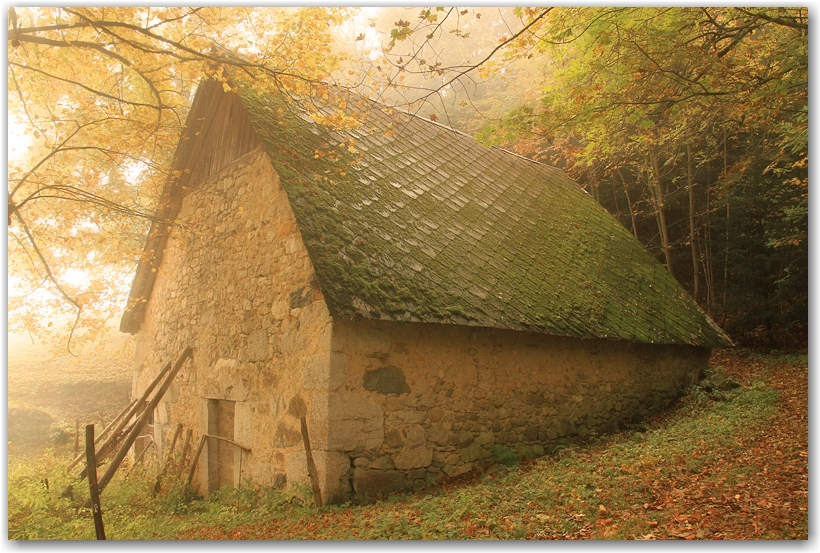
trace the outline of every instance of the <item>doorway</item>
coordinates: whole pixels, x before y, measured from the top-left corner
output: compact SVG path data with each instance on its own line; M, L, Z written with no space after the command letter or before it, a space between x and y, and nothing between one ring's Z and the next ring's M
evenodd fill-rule
M226 485L236 486L235 466L239 453L234 446L221 440L209 439L207 443L208 455L208 491L212 492ZM208 434L220 436L234 441L236 401L208 399Z

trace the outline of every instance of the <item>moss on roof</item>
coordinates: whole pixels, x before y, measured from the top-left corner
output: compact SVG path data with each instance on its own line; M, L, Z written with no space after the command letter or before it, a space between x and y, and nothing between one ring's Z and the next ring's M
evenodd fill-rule
M463 324L541 332L561 336L712 346L729 345L728 337L696 306L687 293L630 233L563 172L500 149L484 147L471 138L440 125L354 96L335 99L334 104L346 103L346 113L362 120L361 126L339 131L316 123L275 95L261 96L246 88L238 92L288 195L332 316Z

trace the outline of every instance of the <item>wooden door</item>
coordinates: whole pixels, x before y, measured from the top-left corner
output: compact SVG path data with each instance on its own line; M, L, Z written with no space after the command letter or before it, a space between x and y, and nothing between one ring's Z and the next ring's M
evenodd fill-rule
M208 491L214 491L225 485L236 485L234 467L235 459L238 459L239 452L235 451L235 446L220 440L210 439L208 445L208 473L209 479ZM227 400L209 400L209 407L208 411L209 419L209 434L223 437L234 440L235 414L235 402Z

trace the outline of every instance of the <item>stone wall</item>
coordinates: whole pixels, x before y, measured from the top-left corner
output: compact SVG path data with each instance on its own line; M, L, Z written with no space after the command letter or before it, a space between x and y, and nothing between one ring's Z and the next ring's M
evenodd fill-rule
M560 338L531 333L484 328L371 321L334 321L330 363L332 386L328 402L331 439L325 447L345 453L350 463L330 480L339 482L338 493L372 494L395 489L416 488L445 476L455 476L510 455L525 457L543 454L547 449L593 432L615 431L621 423L647 414L649 409L662 407L681 394L708 365L709 349L702 348Z
M182 224L175 228L166 249L138 337L135 394L141 393L166 362L174 360L187 344L193 347L193 360L181 371L156 413L155 440L168 440L178 422L193 430L194 447L202 434L213 430L214 400L233 402L233 440L251 447L251 453L236 453L227 461L234 465L235 482L246 479L271 486L308 483L299 417L320 411L315 402L326 402L326 393L321 391L330 345L330 317L283 189L266 156L259 149L195 186L184 201L179 217ZM217 455L215 448L206 448L200 461L196 484L207 492L209 456ZM320 424L310 418L309 429Z

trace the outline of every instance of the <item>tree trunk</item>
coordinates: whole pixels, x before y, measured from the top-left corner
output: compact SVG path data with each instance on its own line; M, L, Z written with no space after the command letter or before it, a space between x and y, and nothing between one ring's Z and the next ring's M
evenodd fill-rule
M671 249L669 241L668 230L665 215L663 192L663 188L660 178L660 167L657 156L653 149L649 148L650 159L652 164L652 178L650 178L650 189L653 193L662 245L663 252L665 257L668 272L674 277L674 273L671 258Z
M687 172L689 203L689 214L690 240L692 253L693 273L693 298L697 303L699 298L699 261L696 232L695 223L695 211L694 182L692 162L691 149L690 144L687 143L686 152L687 150Z
M617 191L614 179L609 179L612 186L613 194L613 199L615 206L615 210L617 214L617 218L620 223L621 221L621 212L619 204L617 197Z
M629 211L631 219L632 229L633 234L637 240L639 239L637 229L635 212L633 208L631 200L629 196L627 184L619 168L617 172L622 182L626 197Z
M727 316L728 267L729 249L729 243L730 203L728 179L728 165L727 142L726 130L724 126L723 132L724 138L724 167L723 171L726 205L725 238L724 263L723 296L722 317L721 326L724 326Z
M597 180L595 170L593 167L589 174L590 176L590 184L592 196L596 202L600 205Z
M715 296L714 293L714 275L712 259L711 216L711 164L707 162L706 207L706 218L704 222L705 249L704 260L704 273L707 289L706 294L707 312L711 317L714 313Z

